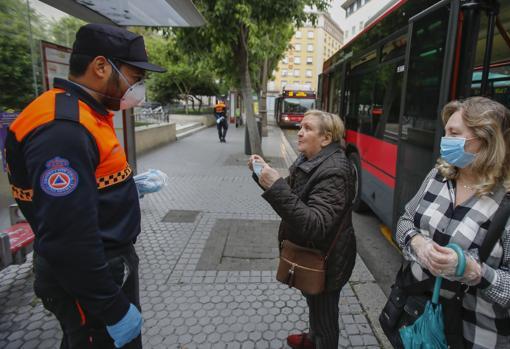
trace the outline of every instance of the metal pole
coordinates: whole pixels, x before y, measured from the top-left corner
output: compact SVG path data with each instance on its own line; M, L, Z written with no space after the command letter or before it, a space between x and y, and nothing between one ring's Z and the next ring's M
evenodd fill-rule
M494 11L490 11L489 14L487 35L486 36L486 46L484 56L482 76L481 87L481 96L489 96L489 90L488 81L490 69L491 57L492 50L493 44L494 31L496 22L496 14Z
M33 79L35 96L36 98L38 95L38 89L36 73L36 66L34 53L33 46L33 40L31 23L30 14L30 9L29 0L26 0L27 8L27 15L29 31L29 40L31 56L32 64Z

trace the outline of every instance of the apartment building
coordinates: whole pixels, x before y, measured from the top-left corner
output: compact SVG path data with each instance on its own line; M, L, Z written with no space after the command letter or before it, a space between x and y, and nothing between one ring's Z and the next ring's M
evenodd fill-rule
M336 52L342 45L343 32L340 28L332 19L328 13L319 13L315 28L311 23L305 24L302 28L297 28L290 43L291 45L284 58L279 62L277 70L273 72L274 80L268 83L268 90L269 96L279 93L286 84L292 84L309 85L313 90L317 90L318 76L322 70L323 62ZM272 110L271 105L268 105L268 111Z
M345 18L342 22L343 32L344 33L343 42L346 43L349 41L362 31L367 24L380 14L382 9L386 9L397 1L394 0L346 0L341 6L345 11Z

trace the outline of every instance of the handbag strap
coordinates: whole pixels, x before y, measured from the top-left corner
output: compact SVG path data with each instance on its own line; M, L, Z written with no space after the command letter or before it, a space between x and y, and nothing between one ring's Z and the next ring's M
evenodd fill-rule
M507 192L504 197L492 220L483 243L479 251L479 257L481 262L485 262L489 256L497 241L500 239L505 227L506 223L510 216L510 192Z
M351 214L352 210L352 205L347 211L346 215L344 217L335 237L335 238L332 243L325 256L325 260L327 260L332 251L336 244L339 238L340 234L344 229L349 221L349 218Z

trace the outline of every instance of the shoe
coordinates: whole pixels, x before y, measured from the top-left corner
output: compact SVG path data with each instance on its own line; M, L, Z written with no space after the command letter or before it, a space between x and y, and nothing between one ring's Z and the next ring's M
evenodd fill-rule
M287 338L287 343L291 348L298 349L315 349L315 345L309 337L308 333L302 333L298 334L290 335Z

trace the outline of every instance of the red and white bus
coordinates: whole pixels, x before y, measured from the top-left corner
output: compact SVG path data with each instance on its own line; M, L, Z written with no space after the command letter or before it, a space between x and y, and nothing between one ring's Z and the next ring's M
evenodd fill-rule
M448 101L475 95L485 95L510 107L510 0L442 0L401 0L396 3L324 63L323 71L319 78L318 97L319 108L340 115L346 124L347 152L357 175L357 194L354 208L359 211L368 205L386 225L393 228L405 205L418 189L420 184L439 156L439 143L444 131L439 112Z
M305 85L287 85L283 90L279 97L275 98L275 117L277 124L281 127L299 127L306 111L315 108L316 96L315 92L311 90L309 86Z

